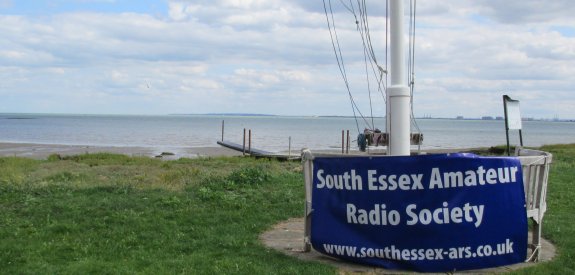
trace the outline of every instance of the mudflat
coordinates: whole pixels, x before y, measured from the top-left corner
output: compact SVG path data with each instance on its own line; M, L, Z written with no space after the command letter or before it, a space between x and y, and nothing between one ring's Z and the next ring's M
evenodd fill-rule
M201 157L234 156L241 155L241 153L233 150L221 147L158 147L104 146L72 145L48 144L16 143L5 143L0 143L0 156L9 156L24 157L36 159L44 159L51 155L56 154L63 156L75 155L89 153L111 153L122 154L130 156L136 156L159 157L167 159L176 159L184 157L189 158Z

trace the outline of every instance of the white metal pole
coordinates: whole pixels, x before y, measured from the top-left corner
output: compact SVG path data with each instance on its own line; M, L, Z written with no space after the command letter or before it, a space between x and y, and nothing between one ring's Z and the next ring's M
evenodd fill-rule
M407 84L406 73L406 69L404 25L404 5L403 0L391 0L389 8L390 12L390 76L391 81L390 86L387 91L388 101L388 110L387 129L389 136L388 155L403 156L410 155L410 93Z

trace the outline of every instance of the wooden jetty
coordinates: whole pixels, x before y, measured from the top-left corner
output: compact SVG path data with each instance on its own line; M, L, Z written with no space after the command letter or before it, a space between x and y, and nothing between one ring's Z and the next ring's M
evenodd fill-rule
M244 145L222 140L223 141L217 141L217 144L227 148L248 154L255 157L272 158L283 160L297 160L301 159L301 155L289 155L271 152L263 150L253 148L244 146Z

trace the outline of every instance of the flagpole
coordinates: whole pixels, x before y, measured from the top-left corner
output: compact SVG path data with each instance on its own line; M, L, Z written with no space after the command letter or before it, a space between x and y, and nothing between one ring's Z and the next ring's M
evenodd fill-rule
M406 73L406 69L404 25L404 5L403 0L391 0L389 8L390 10L390 75L391 83L387 90L387 116L387 129L389 137L388 155L401 156L405 156L410 154L410 93L407 84Z

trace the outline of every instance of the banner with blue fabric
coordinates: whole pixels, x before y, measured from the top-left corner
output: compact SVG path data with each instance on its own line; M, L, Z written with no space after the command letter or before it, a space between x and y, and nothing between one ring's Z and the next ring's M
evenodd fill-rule
M425 272L445 272L493 267L521 262L526 259L527 247L527 222L521 165L517 158L481 157L471 154L442 154L404 157L316 157L313 161L313 174L311 242L315 250L331 256L355 262L379 266L391 269L404 269Z

